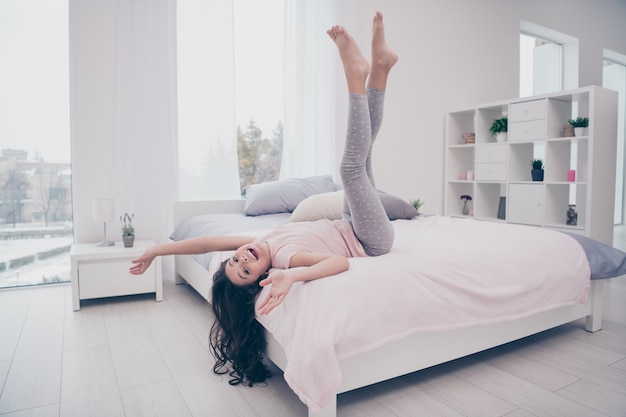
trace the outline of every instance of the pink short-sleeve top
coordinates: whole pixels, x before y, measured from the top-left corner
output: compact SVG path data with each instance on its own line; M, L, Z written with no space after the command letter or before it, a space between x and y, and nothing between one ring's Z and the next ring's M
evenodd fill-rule
M347 257L366 257L367 255L355 235L351 224L345 220L318 220L311 222L291 222L278 227L256 241L266 241L270 248L272 267L284 269L289 268L289 263L292 256L300 252L337 254Z

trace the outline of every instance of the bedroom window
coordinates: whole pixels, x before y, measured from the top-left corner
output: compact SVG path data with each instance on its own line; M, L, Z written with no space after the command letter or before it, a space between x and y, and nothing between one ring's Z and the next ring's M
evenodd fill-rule
M237 143L240 186L242 190L248 185L261 182L278 180L281 168L283 135L282 123L283 101L283 46L284 20L283 16L284 0L269 0L261 2L257 0L235 0L234 4L235 102L235 119L237 127Z
M5 0L0 2L0 109L0 136L2 140L0 151L0 288L70 281L69 249L73 241L69 120L69 53L68 0Z
M224 0L209 2L198 0L179 0L177 4L178 32L178 95L179 187L181 200L238 198L243 187L250 183L277 179L281 169L282 145L284 0L271 0L260 2L253 0Z

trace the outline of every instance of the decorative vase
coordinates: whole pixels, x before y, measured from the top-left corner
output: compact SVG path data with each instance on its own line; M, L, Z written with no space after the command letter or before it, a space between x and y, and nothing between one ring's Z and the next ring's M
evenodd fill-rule
M567 225L576 226L577 224L577 218L576 205L572 204L570 204L567 213L567 219L566 223Z
M496 139L498 143L502 143L507 141L507 136L508 138L507 132L501 132L496 135Z
M563 126L563 137L573 137L575 136L574 127L570 124L568 123Z
M540 182L544 180L544 170L542 169L531 169L531 176L533 181L537 181Z
M463 215L468 215L470 211L469 209L468 200L464 200L464 202L462 210Z
M130 248L133 247L134 243L135 236L133 235L124 235L122 236L124 247Z

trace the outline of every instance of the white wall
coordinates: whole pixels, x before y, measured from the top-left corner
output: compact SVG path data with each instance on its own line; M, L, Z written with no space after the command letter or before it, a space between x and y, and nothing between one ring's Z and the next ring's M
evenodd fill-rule
M406 198L420 198L426 201L424 212L442 213L444 113L458 108L518 96L520 20L532 22L580 39L579 85L602 85L602 55L603 47L626 55L626 2L622 0L439 0L342 0L337 2L337 22L348 27L364 49L368 48L373 13L379 7L385 15L387 39L401 56L388 85L385 121L375 149L374 166L379 188ZM170 228L170 201L175 198L177 166L162 154L177 151L170 147L176 132L175 88L171 84L175 59L175 0L70 0L71 120L75 237L77 242L97 241L101 236L101 226L91 221L91 199L98 196L114 196L118 202L118 210L135 211L138 237L164 241ZM346 102L343 74L337 63L338 138L345 136ZM119 32L120 25L126 25L128 32ZM129 78L120 82L120 75ZM117 223L110 227L117 232Z
M602 85L602 50L606 48L626 54L626 2L622 0L601 0L592 2L584 0L444 0L436 2L427 0L389 0L382 2L371 0L345 0L338 3L337 20L353 32L362 48L368 47L371 30L371 18L376 10L381 10L385 16L387 41L398 51L400 58L388 85L385 118L375 149L374 168L378 187L405 198L419 198L426 201L423 212L441 213L443 208L443 158L444 114L449 111L476 104L517 97L519 90L519 43L520 21L526 20L580 39L579 86ZM337 101L345 103L345 90L337 89ZM337 135L344 135L346 122L337 125ZM345 115L338 115L338 121L346 120ZM346 106L338 105L338 111L343 112ZM343 78L336 85L343 85Z

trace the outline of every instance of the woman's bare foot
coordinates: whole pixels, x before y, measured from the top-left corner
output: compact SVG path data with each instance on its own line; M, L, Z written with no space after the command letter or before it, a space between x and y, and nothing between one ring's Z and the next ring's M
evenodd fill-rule
M327 33L337 46L344 68L348 85L348 91L351 93L366 93L365 84L369 72L370 66L367 60L363 55L351 35L341 26L337 25L328 30Z
M388 75L391 69L396 63L398 59L397 53L388 46L385 39L383 17L381 13L377 12L373 19L372 40L372 73L368 82L368 86L383 90L385 89Z

